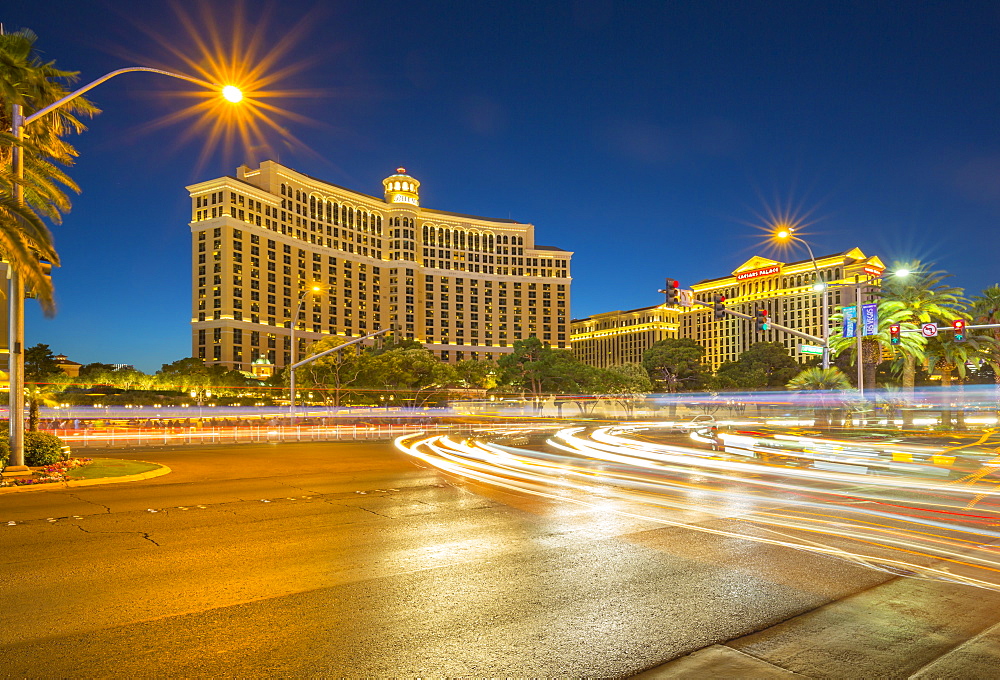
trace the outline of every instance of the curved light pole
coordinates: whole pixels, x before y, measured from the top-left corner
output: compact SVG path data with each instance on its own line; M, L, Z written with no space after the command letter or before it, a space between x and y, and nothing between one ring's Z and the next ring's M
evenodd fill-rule
M290 424L294 424L295 410L295 402L296 398L295 393L296 386L295 381L295 369L297 349L295 334L298 317L305 302L305 297L308 292L318 292L322 289L318 286L312 286L311 288L300 291L298 305L291 321L290 328L291 352L290 356L291 360L288 366L290 373L290 390L289 394L290 402L289 410L290 420Z
M23 352L24 332L24 292L21 278L11 263L9 270L8 304L9 384L9 424L10 464L4 469L9 472L25 473L29 470L24 465L23 437L24 429L24 356ZM14 187L14 198L17 205L24 206L23 180L24 162L22 145L26 126L82 95L104 82L118 75L131 72L151 72L187 81L212 89L220 89L224 98L233 103L242 100L242 94L236 86L219 86L197 78L164 70L147 67L127 67L110 72L28 116L24 116L21 104L15 104L12 108L12 134L15 140L12 152L12 167L15 178Z
M830 365L829 334L829 319L828 286L819 270L817 262L808 242L794 234L794 229L790 226L780 228L772 234L778 241L796 241L802 243L806 248L815 271L816 281L813 285L813 291L821 293L822 317L822 331L821 336L823 340L822 369L828 369Z

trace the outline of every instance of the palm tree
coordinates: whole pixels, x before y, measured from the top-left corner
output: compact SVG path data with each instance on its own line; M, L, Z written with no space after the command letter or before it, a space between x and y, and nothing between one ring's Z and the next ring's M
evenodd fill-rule
M814 397L818 407L814 409L814 425L818 427L830 427L832 419L841 400L832 397L828 392L832 391L849 389L851 385L849 378L839 369L835 367L825 369L818 367L811 367L802 371L787 383L787 388L793 390L804 390L819 391Z
M797 390L842 390L851 388L851 381L839 368L833 367L825 369L818 367L812 367L804 370L787 383L788 389Z
M961 317L967 303L963 295L964 289L945 285L942 281L950 275L945 272L928 270L920 261L894 264L895 271L909 270L906 276L899 275L885 278L879 294L882 299L899 303L906 312L905 320L914 327L927 322L948 322ZM903 365L902 384L905 392L912 392L917 362L923 361L922 350L918 352L913 344L910 351L902 351Z
M974 324L1000 324L1000 284L996 284L985 289L979 296L975 296L971 300L972 319ZM995 383L998 390L1000 390L1000 327L985 330L984 335L989 335L997 342L987 348L982 358L994 368Z
M865 384L874 387L876 370L885 352L904 357L909 356L923 356L923 349L926 339L918 333L901 333L899 346L891 344L890 326L899 325L901 330L915 330L916 326L909 321L909 312L899 303L893 300L884 300L879 303L877 334L862 337L862 359ZM852 362L857 366L857 338L835 335L830 338L831 351L835 356L846 352L852 358ZM839 325L842 320L842 314L836 314L831 318L832 322Z
M42 216L58 224L62 214L70 210L70 203L64 189L78 191L78 187L54 163L70 165L77 154L75 150L64 138L70 133L85 129L77 115L93 116L99 110L84 97L78 97L55 111L32 123L20 142L7 132L0 134L0 250L7 261L23 277L26 288L36 294L45 310L51 312L53 307L51 282L41 259L56 265L58 261L50 233L41 220ZM28 116L69 94L63 84L75 81L77 73L56 69L52 62L42 62L35 49L36 34L26 30L0 35L0 131L12 130L13 105L21 105L23 116ZM23 176L18 178L13 168L13 150L16 144L22 148ZM23 189L24 205L18 205L14 196L15 184Z
M39 411L39 405L56 406L55 396L49 385L36 383L34 384L29 384L25 386L25 396L29 407L28 424L28 431L34 432L38 431Z
M941 375L941 382L943 387L950 387L956 377L961 384L966 376L968 363L979 363L998 350L998 342L991 335L979 334L966 334L965 341L956 343L952 337L939 335L933 338L928 342L925 352L925 359L927 368L939 371Z

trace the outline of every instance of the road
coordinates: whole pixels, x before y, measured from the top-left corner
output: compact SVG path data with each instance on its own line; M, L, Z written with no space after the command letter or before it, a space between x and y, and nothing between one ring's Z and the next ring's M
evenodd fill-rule
M554 676L627 677L707 646L747 636L897 578L840 560L753 541L726 538L611 512L459 483L400 454L387 443L329 443L113 452L110 457L134 457L171 466L172 474L140 482L0 495L0 587L4 625L0 631L0 664L6 675L39 677L208 676ZM735 520L708 516L689 518L724 529ZM998 599L993 593L978 590L981 603Z

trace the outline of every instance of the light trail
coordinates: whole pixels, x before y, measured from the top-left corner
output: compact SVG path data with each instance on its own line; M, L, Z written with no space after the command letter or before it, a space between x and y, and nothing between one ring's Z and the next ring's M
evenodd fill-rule
M679 527L823 554L893 573L953 581L1000 591L1000 484L987 478L997 470L997 452L970 452L962 464L980 468L970 475L955 467L956 456L941 457L942 449L899 442L862 442L781 434L721 434L724 452L698 447L718 441L707 432L691 434L692 446L636 439L633 435L655 433L661 423L638 423L594 428L569 427L550 435L536 433L536 447L504 445L501 430L497 435L461 441L439 434L404 435L396 440L397 448L455 477L560 503L567 502ZM893 451L923 460L903 468L891 466ZM737 523L735 528L720 528L719 519Z

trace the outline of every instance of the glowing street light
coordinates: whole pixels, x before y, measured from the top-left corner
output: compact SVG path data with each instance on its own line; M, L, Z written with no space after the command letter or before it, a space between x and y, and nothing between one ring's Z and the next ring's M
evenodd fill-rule
M24 356L23 352L24 334L24 290L20 274L10 267L8 294L9 390L9 420L10 464L4 469L9 472L28 473L28 468L24 466L23 436L24 432ZM11 133L15 140L12 150L12 168L15 176L14 189L14 200L21 207L24 203L23 183L24 161L22 144L25 126L54 111L106 81L118 75L131 72L152 72L191 82L212 90L219 90L219 86L198 78L150 67L128 67L110 72L28 116L24 116L21 104L12 105L12 124ZM222 88L223 95L228 101L235 102L242 98L242 93L234 85ZM231 97L238 95L237 100Z
M232 103L239 103L243 98L243 94L239 87L232 85L228 85L222 88L222 96L228 101Z

